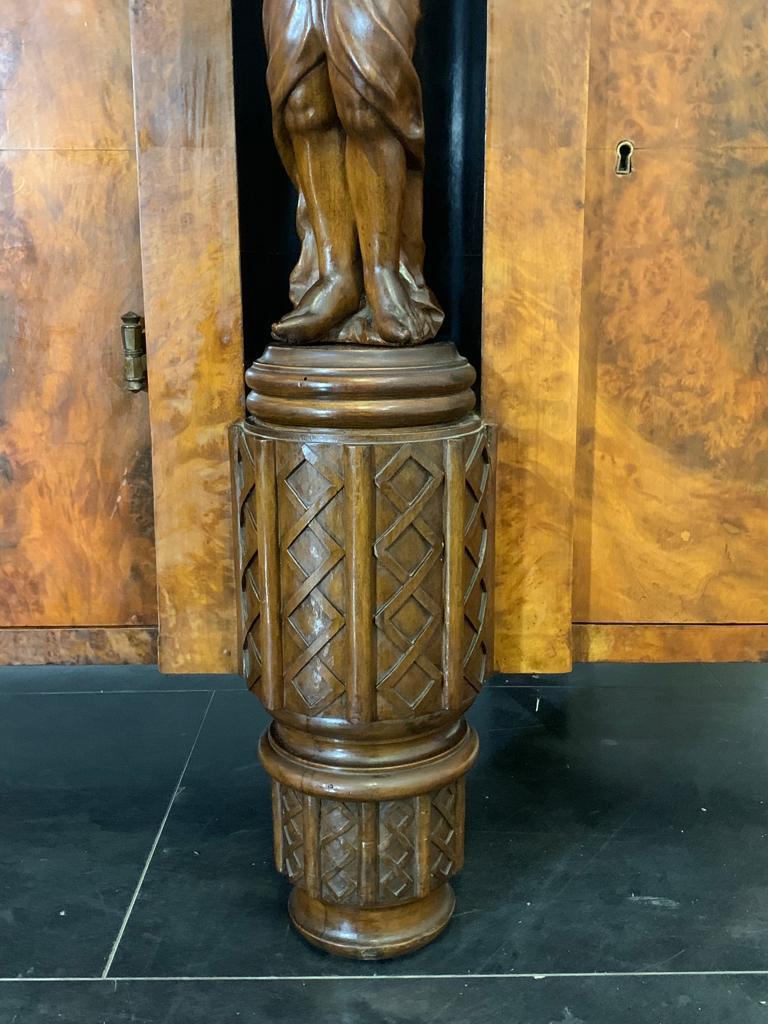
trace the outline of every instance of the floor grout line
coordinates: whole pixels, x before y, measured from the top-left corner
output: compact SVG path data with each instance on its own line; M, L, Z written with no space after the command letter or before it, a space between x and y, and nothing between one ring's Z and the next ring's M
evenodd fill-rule
M52 977L0 977L0 983L105 983L170 982L216 982L223 983L256 982L264 983L285 982L367 982L443 980L462 980L467 982L479 980L508 980L595 979L677 977L768 977L768 969L762 970L637 971L509 973L500 972L488 973L434 973L391 975L274 975L252 976L114 976Z
M145 879L174 803L180 789L185 774L195 750L217 691L212 690L199 726L161 822L143 869L102 973L101 980L109 980L108 975Z

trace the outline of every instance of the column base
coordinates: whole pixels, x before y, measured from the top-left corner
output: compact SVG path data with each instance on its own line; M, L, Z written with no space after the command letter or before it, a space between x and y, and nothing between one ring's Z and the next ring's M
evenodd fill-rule
M302 889L293 889L289 901L289 913L294 926L310 943L332 954L364 961L391 959L418 950L432 941L446 928L454 911L455 899L452 887L446 883L424 897L407 903L380 907L359 907L331 905L314 898Z
M330 953L360 960L386 959L420 949L442 932L454 911L454 894L448 883L463 867L466 774L477 754L477 736L463 719L492 667L493 433L474 413L473 371L451 344L441 342L407 349L369 349L350 346L270 346L248 374L250 419L232 430L242 673L274 720L259 749L263 765L272 777L275 861L294 889L288 906L296 929L311 943Z

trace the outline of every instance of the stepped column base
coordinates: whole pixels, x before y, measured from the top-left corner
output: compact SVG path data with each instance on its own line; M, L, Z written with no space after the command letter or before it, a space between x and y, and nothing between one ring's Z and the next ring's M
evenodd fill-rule
M249 419L232 429L242 673L275 721L260 742L260 758L272 778L276 864L294 886L288 908L294 925L310 942L336 954L365 960L398 956L427 944L446 927L455 902L449 880L463 865L465 775L477 755L477 737L462 718L491 670L493 477L491 432L474 413L473 371L449 343L435 343L415 349L358 349L342 346L292 347L272 345L247 374Z
M292 923L309 942L335 955L361 960L376 960L387 959L413 952L430 943L442 933L448 924L455 908L455 897L450 884L444 883L428 895L416 900L385 907L351 907L329 904L313 898L304 889L293 889L289 901L289 912Z

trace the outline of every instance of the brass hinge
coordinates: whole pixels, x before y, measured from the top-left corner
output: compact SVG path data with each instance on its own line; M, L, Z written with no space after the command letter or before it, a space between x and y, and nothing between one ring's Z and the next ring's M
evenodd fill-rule
M124 366L123 375L126 390L136 392L147 389L147 368L145 335L143 318L134 312L130 311L121 316L121 327L122 343L124 354Z

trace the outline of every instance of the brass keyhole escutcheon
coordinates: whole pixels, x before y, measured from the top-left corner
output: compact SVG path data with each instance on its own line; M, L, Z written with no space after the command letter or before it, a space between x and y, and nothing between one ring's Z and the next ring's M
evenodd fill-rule
M635 147L633 142L629 140L621 140L616 146L617 160L615 173L621 176L633 173L633 159Z

